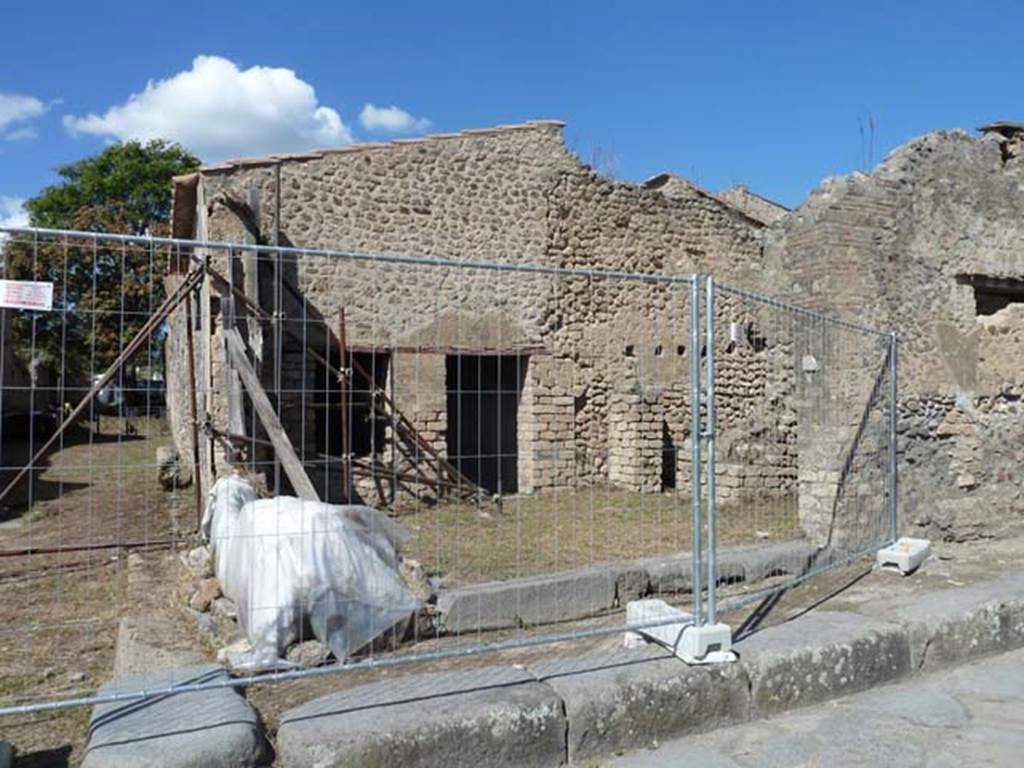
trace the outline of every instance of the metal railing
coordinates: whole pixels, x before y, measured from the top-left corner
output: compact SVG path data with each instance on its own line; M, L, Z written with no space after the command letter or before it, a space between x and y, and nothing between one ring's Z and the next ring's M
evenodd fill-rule
M104 702L468 657L495 651L524 654L539 645L599 638L677 621L626 622L623 608L631 600L655 595L686 610L703 625L879 546L895 536L895 337L697 276L585 269L553 263L467 262L451 259L48 230L6 230L2 278L44 280L54 285L53 311L3 310L0 459L0 580L9 594L1 633L12 650L0 664L0 714L22 714ZM181 563L199 551L199 523L216 479L237 473L271 499L293 495L324 504L368 504L408 531L400 567L424 606L373 643L324 667L275 667L222 680L97 693L111 666L119 621L145 611L185 618L196 647L240 634L228 596L194 601L204 575ZM85 665L86 679L23 680L19 670ZM140 588L129 560L160 576ZM312 638L301 623L289 643ZM166 418L136 414L165 407Z

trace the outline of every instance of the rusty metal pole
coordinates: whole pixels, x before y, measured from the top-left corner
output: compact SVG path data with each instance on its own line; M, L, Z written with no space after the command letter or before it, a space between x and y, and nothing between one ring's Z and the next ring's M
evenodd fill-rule
M347 348L345 314L343 307L339 311L339 342L340 362L339 369L341 425L341 465L342 499L346 504L351 502L351 463L350 456L348 391L351 378L350 368L347 364L348 353Z

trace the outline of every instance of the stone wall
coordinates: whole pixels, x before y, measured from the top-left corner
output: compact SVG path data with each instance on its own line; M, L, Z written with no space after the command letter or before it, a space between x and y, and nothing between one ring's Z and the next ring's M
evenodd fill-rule
M1024 274L1024 161L1006 148L1010 140L994 132L977 139L961 130L928 134L896 150L870 173L826 180L806 203L774 227L767 237L766 259L779 258L793 279L793 301L878 327L898 329L900 338L901 505L904 531L959 538L999 530L1022 519L1018 483L1007 474L1013 450L998 442L1018 433L1014 417L1024 372L1020 363L1024 316L1018 303L993 315L979 314L975 293L977 282L1018 290Z
M390 256L414 255L473 262L512 263L669 276L712 271L719 279L770 294L779 290L762 254L762 225L709 194L675 195L607 179L584 166L563 146L560 123L538 123L377 145L364 145L280 159L241 162L203 170L199 182L200 226L206 239L239 241L245 236L237 217L223 202L225 193L242 200L254 189L260 200L263 239L273 240L272 202L279 173L281 185L281 242L301 247L366 252ZM691 348L689 283L487 270L442 265L424 266L339 257L287 257L283 267L285 277L308 301L302 317L286 319L301 326L314 322L336 334L338 313L344 307L348 345L353 348L391 350L395 397L402 411L440 451L446 445L445 356L456 353L521 355L526 364L517 419L519 489L529 491L610 479L610 458L649 467L638 486L659 491L663 466L639 454L628 460L613 444L611 403L639 389L655 393L663 412L656 426L659 453L667 449L678 461L677 476L684 481L690 435L690 356L702 352ZM742 349L722 367L723 417L733 436L723 443L736 468L743 466L744 431L758 428L753 413L769 410L768 394L784 384L765 385L767 350ZM786 432L773 423L782 448L758 447L755 470L731 469L722 493L792 484L796 461ZM304 419L313 418L302 406L284 409L289 433L299 436ZM212 360L219 354L217 308L213 305L205 341ZM214 402L220 385L215 374L208 382Z
M765 224L771 224L783 218L790 211L786 207L752 192L746 187L742 185L736 185L716 194L716 196L723 201L743 212L747 215Z

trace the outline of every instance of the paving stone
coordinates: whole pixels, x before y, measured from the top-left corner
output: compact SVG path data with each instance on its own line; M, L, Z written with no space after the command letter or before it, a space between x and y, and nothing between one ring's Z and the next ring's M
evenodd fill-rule
M594 567L545 576L495 582L440 592L437 603L443 629L451 633L541 624L585 618L613 608L616 600L616 574L609 568Z
M646 750L601 762L615 768L647 768L696 765L717 768L789 768L793 766L837 766L867 768L892 765L938 768L983 765L1002 766L1019 765L1024 746L1024 651L1019 650L942 673L912 679L807 708L689 738L668 742L656 750Z
M531 675L515 668L487 668L482 670L407 676L351 689L317 699L283 714L277 737L278 761L287 768L314 766L318 768L380 768L431 766L482 768L486 766L554 767L564 762L566 725L561 703L550 687L536 682Z
M530 671L554 690L563 701L568 722L568 758L571 762L626 749L649 746L655 742L746 719L748 697L747 681L739 665L689 666L657 645L650 645L634 650L626 650L569 660L559 660L531 666Z
M91 716L89 741L81 768L242 768L266 764L268 749L258 717L244 698L229 687L141 700L130 700L96 705ZM208 664L118 679L100 689L100 694L162 688L173 684L196 683L228 679L227 672L219 666Z

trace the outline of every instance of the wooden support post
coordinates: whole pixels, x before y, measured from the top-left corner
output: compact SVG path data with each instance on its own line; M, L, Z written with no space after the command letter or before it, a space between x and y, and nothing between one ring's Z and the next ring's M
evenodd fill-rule
M259 305L259 271L258 267L259 255L258 251L244 251L242 255L243 281L243 293L249 302ZM247 326L249 347L253 355L254 366L258 373L263 374L263 361L264 355L262 325L260 318L254 314L250 314ZM256 229L256 234L246 230L245 242L257 245L260 219L259 191L255 188L248 188L246 202L250 213L252 224Z
M221 296L222 329L224 334L225 354L225 388L227 399L227 432L237 435L246 435L246 429L241 381L232 356L227 352L227 333L236 328L234 292L233 280L235 256L234 251L229 251L229 276L230 286L229 291ZM239 451L233 444L229 444L227 460L232 466L238 463Z
M284 279L281 253L276 249L273 256L273 279L272 283L273 299L273 387L277 400L277 416L279 422L281 413L282 381L282 357L283 353L282 334L282 324L284 315L283 304L283 287ZM282 167L278 161L275 166L275 201L273 246L280 247L281 227L281 202L282 196L281 183ZM275 455L274 466L274 483L275 493L280 493L280 482L281 464L279 455Z
M276 459L282 467L298 496L307 500L320 501L320 498L299 459L289 438L281 423L246 354L245 345L236 328L225 332L229 353L233 358L240 377L252 401L257 414L275 449Z
M189 384L192 451L192 480L194 488L196 512L196 533L200 532L203 517L202 470L200 464L200 451L198 429L197 382L195 368L195 360L193 318L191 291L185 293L186 335L188 362L187 363Z

